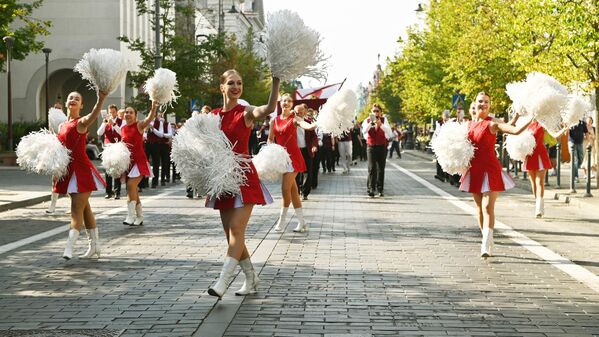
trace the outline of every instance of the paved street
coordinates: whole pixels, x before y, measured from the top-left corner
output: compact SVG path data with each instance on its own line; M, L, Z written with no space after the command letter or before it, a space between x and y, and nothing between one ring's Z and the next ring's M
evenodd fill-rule
M434 179L434 166L425 156L405 154L403 159L388 160L384 198L366 198L366 166L363 161L348 174L321 175L318 188L303 205L311 230L303 235L291 232L296 220L292 216L283 234L272 231L281 201L279 185L268 185L276 204L255 208L248 230L247 241L262 282L256 295L238 298L230 290L221 302L206 294L207 287L217 279L226 247L217 212L203 207L203 199L187 200L181 183L142 193L145 212L144 227L133 228L122 225L125 201L105 200L102 193L95 194L91 203L98 220L104 253L100 260L61 259L66 233L68 198L60 198L56 215L45 215L46 203L0 213L0 249L5 248L0 261L0 336L24 336L37 329L81 330L87 329L86 335L137 336L347 336L599 336L599 222L595 208L547 198L545 219L533 219L533 199L526 190L516 189L501 195L496 210L499 222L495 237L494 258L479 258L480 234L475 219L468 210L473 206L470 196ZM57 228L58 234L8 251L8 244ZM74 251L84 253L86 242L84 233ZM241 272L231 287L236 290L244 281Z

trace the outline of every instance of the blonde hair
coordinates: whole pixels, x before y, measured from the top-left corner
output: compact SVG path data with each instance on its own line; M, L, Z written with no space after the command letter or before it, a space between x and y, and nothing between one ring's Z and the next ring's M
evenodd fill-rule
M220 84L224 84L225 83L227 78L232 75L235 74L242 78L241 74L236 70L234 69L230 69L226 71L220 76Z

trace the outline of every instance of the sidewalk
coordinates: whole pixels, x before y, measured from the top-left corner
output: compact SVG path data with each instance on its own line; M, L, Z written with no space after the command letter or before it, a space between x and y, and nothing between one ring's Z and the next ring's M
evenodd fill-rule
M570 163L562 163L560 170L561 175L560 188L557 188L557 177L553 176L549 176L549 183L545 187L545 199L552 198L571 205L575 207L590 209L599 208L599 189L596 189L593 178L591 186L591 191L592 197L585 197L586 189L586 180L583 176L583 169L579 170L580 177L579 182L575 184L576 193L570 193ZM511 170L510 174L516 183L517 188L532 192L532 188L528 176L525 180L523 172L519 172L517 176ZM422 151L414 150L405 150L402 153L429 161L434 168L435 165L435 159L434 155Z
M50 200L52 186L50 177L32 174L29 174L17 167L0 166L0 212L33 205Z

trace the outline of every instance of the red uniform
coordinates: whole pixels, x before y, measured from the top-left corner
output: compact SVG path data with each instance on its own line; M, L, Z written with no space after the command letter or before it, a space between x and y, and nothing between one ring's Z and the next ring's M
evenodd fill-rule
M544 129L537 121L533 121L529 126L528 129L532 132L535 139L536 145L532 154L525 159L524 166L524 171L535 170L533 171L551 169L552 165L546 148L544 144Z
M291 115L284 119L280 115L275 118L274 123L274 128L275 142L285 148L289 154L292 162L294 172L306 172L306 167L305 162L300 149L297 144L297 131L294 123L295 115L293 112Z
M503 170L500 163L495 154L495 149L496 135L490 132L491 117L484 120L476 122L470 122L468 128L468 137L475 148L474 156L471 161L471 166L461 179L460 191L461 190L473 193L500 192L515 186L515 184L511 177Z
M131 153L131 164L128 176L133 177L141 176L152 177L150 169L150 165L147 159L144 148L143 136L138 129L138 122L121 126L122 140L127 146ZM134 171L137 165L138 176Z
M67 174L57 181L53 188L53 192L62 194L71 193L82 193L94 191L100 188L104 188L106 184L97 170L88 157L86 151L86 144L87 132L82 134L77 131L77 126L79 118L62 123L59 128L58 138L63 145L71 151L71 160L68 166Z
M206 206L218 209L241 208L245 204L257 204L264 205L273 202L272 198L266 188L260 181L256 170L252 162L248 161L246 164L250 168L244 172L246 179L246 183L240 187L241 194L236 196L226 196L218 198L208 197L206 202ZM249 153L248 146L250 134L253 128L248 128L245 124L244 114L245 106L239 105L228 111L221 111L221 108L214 109L212 112L221 116L221 129L233 145L233 151L238 154L241 154L249 158Z

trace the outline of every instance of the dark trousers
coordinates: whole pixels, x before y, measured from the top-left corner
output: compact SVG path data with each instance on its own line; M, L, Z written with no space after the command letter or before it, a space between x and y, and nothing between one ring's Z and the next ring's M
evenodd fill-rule
M389 154L389 158L392 158L392 155L394 151L395 150L399 158L401 159L401 153L399 145L399 141L393 141L392 144Z
M108 174L105 174L106 188L106 194L109 195L115 194L120 195L121 191L121 183L120 178L114 178ZM114 191L113 189L114 186Z
M156 187L158 183L160 168L161 157L160 154L160 144L156 143L146 143L146 151L151 163L153 176L151 184L152 187Z
M296 177L296 182L298 186L298 190L306 197L308 196L312 188L312 178L313 172L312 167L313 161L310 155L310 149L306 148L301 148L302 155L306 166L306 172L298 173Z
M376 146L368 146L367 150L368 166L368 174L367 187L369 193L374 193L376 189L376 191L382 193L384 188L384 176L387 152L386 146L382 145Z
M319 147L318 151L315 154L312 163L312 178L311 176L312 182L312 189L316 189L318 185L318 178L320 163L321 159L322 147Z
M334 171L334 153L332 148L329 148L323 147L322 150L321 162L323 170L323 172L329 172Z
M166 182L170 181L170 146L167 144L159 144L159 151L161 167L160 180L162 182Z

